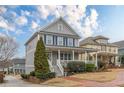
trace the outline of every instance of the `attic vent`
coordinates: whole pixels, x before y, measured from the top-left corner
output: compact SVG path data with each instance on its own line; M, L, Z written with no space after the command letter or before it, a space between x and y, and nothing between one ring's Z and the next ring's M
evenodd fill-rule
M62 31L63 29L63 25L62 24L58 24L58 31Z

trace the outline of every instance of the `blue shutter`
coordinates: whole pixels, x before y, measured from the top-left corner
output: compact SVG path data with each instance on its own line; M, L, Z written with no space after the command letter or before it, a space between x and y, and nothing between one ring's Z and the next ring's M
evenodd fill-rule
M75 39L73 37L73 47L75 47Z
M66 36L66 46L68 46L68 38Z

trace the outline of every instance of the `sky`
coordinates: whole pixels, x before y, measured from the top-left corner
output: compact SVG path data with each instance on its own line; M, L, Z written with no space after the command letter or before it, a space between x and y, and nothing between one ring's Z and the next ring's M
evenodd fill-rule
M66 20L81 37L83 39L90 36L103 35L110 38L110 42L121 41L119 40L124 40L124 35L123 37L124 29L124 14L123 9L124 11L124 6L110 6L104 5L106 6L95 5L89 6L79 5L81 6L76 5L70 6L71 5L53 6L42 6L44 5L38 6L32 6L28 5L26 6L22 5L24 6L0 6L0 36L6 36L6 35L11 37L17 41L19 45L19 49L17 54L16 57L25 57L25 47L24 45L27 40L31 37L31 35L37 31L43 26L53 21L57 18L62 17Z

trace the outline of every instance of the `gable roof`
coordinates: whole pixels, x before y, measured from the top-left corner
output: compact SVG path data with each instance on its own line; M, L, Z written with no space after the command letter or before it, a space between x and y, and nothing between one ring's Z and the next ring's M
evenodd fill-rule
M47 31L45 30L54 24L59 21L62 21L65 25L69 27L69 28L72 32L73 34L79 38L80 38L80 37L72 27L61 17L58 18L52 22L42 27L37 31L40 32ZM47 32L49 32L48 30ZM65 34L66 34L66 33L65 32Z
M70 25L61 17L59 17L59 18L55 20L52 22L51 22L48 24L38 29L38 31L33 34L28 40L25 44L25 45L31 41L35 36L37 36L38 33L42 32L46 29L60 20L63 22L64 22L65 26L66 25L71 29L72 33L74 33L76 37L80 39L81 38ZM66 34L66 33L65 32L65 34Z
M104 39L108 40L110 39L101 35L97 35L99 36L94 37L94 40L100 39Z
M118 45L119 48L124 48L124 40L116 42L115 42L112 44Z
M83 45L89 44L94 45L104 45L113 46L117 46L117 45L110 43L105 44L96 42L95 40L98 39L107 39L107 40L109 39L103 36L99 35L100 36L93 37L89 37L81 41L80 42L80 46Z

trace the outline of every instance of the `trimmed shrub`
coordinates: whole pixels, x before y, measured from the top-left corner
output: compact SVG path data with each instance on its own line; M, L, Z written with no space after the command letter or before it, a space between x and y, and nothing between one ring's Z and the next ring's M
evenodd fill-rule
M30 76L35 76L35 71L31 71L33 72L30 72Z
M70 70L67 72L81 72L85 71L85 63L83 62L70 62L67 64L67 68Z
M95 64L89 63L87 63L86 66L86 71L89 72L93 72L95 69Z
M56 75L55 72L48 72L50 73L46 73L48 74L48 78L55 78Z
M24 79L28 79L30 75L26 74L21 74L21 77Z
M51 78L55 78L55 72L44 73L36 72L35 71L35 76L40 79L46 79L44 80Z
M42 77L43 73L39 72L35 72L35 76L40 79Z

